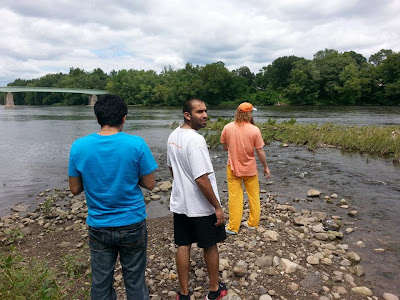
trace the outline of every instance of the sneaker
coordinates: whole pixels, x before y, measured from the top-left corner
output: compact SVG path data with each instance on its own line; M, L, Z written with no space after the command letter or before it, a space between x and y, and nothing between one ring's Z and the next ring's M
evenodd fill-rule
M205 298L205 300L217 300L221 299L225 296L227 295L227 289L225 284L223 283L219 283L219 286L218 291L214 292L210 291L209 293Z
M242 222L242 225L246 227L246 228L250 230L254 230L258 227L252 227L248 225L247 221L243 221L245 222Z
M232 235L237 235L237 232L236 232L229 230L227 226L225 228L226 233Z
M182 295L179 291L176 296L176 300L190 300L190 296L189 294L187 295Z

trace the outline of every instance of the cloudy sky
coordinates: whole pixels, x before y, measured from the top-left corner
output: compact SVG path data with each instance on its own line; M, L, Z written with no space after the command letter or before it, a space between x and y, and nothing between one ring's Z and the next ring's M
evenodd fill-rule
M89 71L99 67L106 72L123 69L150 69L160 72L164 66L183 68L186 62L201 66L218 61L224 62L229 71L242 66L247 66L255 73L278 57L294 55L311 59L314 53L325 48L335 49L341 52L353 50L364 55L367 59L382 48L400 51L400 0L282 0L276 1L258 0L90 0L0 0L0 87L18 78L25 79L38 78L46 74L59 72L68 73L70 67L79 68Z

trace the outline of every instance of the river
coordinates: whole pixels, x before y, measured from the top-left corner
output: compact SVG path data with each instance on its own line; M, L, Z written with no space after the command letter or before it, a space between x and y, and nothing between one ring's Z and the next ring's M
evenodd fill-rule
M380 290L400 295L400 220L398 216L400 209L400 189L399 182L400 166L393 164L390 158L380 157L328 148L321 148L312 152L303 147L292 146L285 148L280 147L279 143L272 143L265 147L272 175L271 184L262 183L260 187L270 192L279 194L279 203L291 202L295 198L306 198L307 189L315 188L327 195L334 193L348 201L351 208L359 211L355 225L355 232L345 236L345 241L364 259L361 263L366 271L368 280ZM1 105L0 110L0 204L0 216L10 214L10 208L18 204L30 205L33 209L37 204L35 198L38 193L44 190L67 186L67 170L70 145L77 138L99 130L91 107L85 106L73 107L17 106L13 109L6 109ZM258 107L258 111L254 113L255 121L260 122L275 118L278 122L294 118L300 123L331 123L347 125L400 125L400 107L285 107ZM124 132L141 136L145 139L159 163L163 174L167 174L165 167L165 157L166 141L171 130L170 125L183 119L181 109L176 107L129 107L129 112ZM224 185L226 153L218 149L210 151L216 172L217 179ZM301 209L328 209L324 200L307 201L302 200L294 205ZM235 108L209 108L209 115L211 119L219 117L233 117ZM339 207L330 205L329 212L343 217L345 221L354 221ZM149 209L149 217L157 217L156 211ZM355 244L361 240L366 246L360 249ZM386 249L381 253L374 252L379 248Z

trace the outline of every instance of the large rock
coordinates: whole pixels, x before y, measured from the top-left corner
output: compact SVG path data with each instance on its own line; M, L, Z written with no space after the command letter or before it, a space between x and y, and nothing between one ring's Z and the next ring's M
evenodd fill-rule
M271 230L266 230L263 234L264 238L266 238L266 240L273 241L278 241L279 235L279 233L275 231Z
M255 262L255 265L261 268L268 267L272 266L273 264L273 258L269 256L264 256L257 258Z
M284 269L285 273L294 273L300 266L297 264L287 259L283 258L280 261L280 266Z
M386 300L398 300L400 299L396 296L392 294L388 293L384 293L383 295L383 299Z
M322 281L317 274L312 273L308 273L305 277L300 283L301 285L304 289L306 291L309 293L317 293L321 290L322 290L323 283Z
M366 287L362 286L363 287L353 287L352 290L354 292L361 295L366 296L372 296L372 291Z
M307 196L310 197L318 197L321 193L321 192L315 189L310 189L309 191L308 189Z
M159 186L157 187L163 191L167 191L171 189L172 187L172 183L169 181L161 181L163 182L159 182L157 186Z
M241 260L240 260L234 268L233 271L234 275L238 277L242 277L246 275L247 274L247 270L248 266L247 263Z

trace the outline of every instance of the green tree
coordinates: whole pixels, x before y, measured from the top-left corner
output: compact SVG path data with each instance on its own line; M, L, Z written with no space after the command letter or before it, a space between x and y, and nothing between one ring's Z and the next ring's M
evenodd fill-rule
M382 61L380 65L377 68L377 73L379 77L378 86L384 92L381 94L384 98L384 104L395 105L400 104L400 53L393 53L395 54L388 55L386 59Z
M319 95L320 79L321 81L320 73L314 61L306 60L300 60L295 63L294 67L291 72L289 80L289 85L286 91L286 94L292 104L308 105L312 105L318 102Z
M218 62L216 63L209 64L202 68L199 73L199 76L203 83L202 88L200 92L200 97L204 99L209 105L218 105L222 101L228 101L234 99L235 97L233 89L233 77L231 73L225 66L223 62Z
M346 105L351 103L343 94L346 90L349 95L351 89L357 86L354 82L344 89L344 79L347 78L345 73L349 73L353 68L345 71L346 66L352 64L356 64L355 60L349 55L340 53L333 49L326 49L317 52L314 56L314 60L320 73L321 78L320 83L320 95L319 102L332 105ZM343 71L344 73L341 80L340 75Z
M285 57L280 57L274 60L271 65L264 67L261 69L256 81L257 85L263 89L265 89L270 86L273 90L280 90L282 91L288 87L290 74L296 61L303 60L305 59L294 56L283 56Z
M361 96L362 90L362 82L360 76L360 72L358 68L355 63L351 63L346 65L339 75L340 82L339 93L339 103L355 105Z
M381 50L374 54L370 56L368 61L376 66L378 66L389 56L393 54L393 51L389 49L381 49Z

